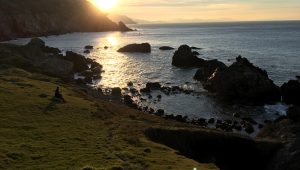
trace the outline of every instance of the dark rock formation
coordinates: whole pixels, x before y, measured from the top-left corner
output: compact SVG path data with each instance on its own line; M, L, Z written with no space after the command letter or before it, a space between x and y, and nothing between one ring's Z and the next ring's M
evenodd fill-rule
M132 83L131 81L127 83L127 86L133 86L133 81Z
M271 123L264 127L258 136L260 138L267 138L273 140L278 140L282 142L284 144L282 148L274 154L273 158L269 161L268 165L267 170L298 170L300 166L300 134L299 130L300 128L300 124L297 122L292 121L288 119L283 120L276 123Z
M129 106L133 106L134 104L134 102L131 97L132 96L126 95L124 97L124 103Z
M159 82L149 82L147 83L146 84L146 88L149 89L154 90L158 90L162 87L161 86Z
M44 48L45 46L45 42L39 38L32 38L28 44L27 45L27 46L31 46L40 48Z
M203 63L205 61L202 59L200 59L196 57L193 53L191 48L187 45L183 45L179 47L177 51L175 51L172 61L172 65L179 67L197 67Z
M174 50L174 48L172 47L167 46L163 46L158 49L163 50Z
M66 54L67 55L63 58L65 59L72 62L74 66L74 72L82 72L88 69L88 66L87 59L83 56L79 54L75 53L71 51L67 51Z
M215 119L214 118L210 118L208 121L209 124L211 124L215 123Z
M39 38L32 38L28 44L26 45L29 47L38 48L42 50L42 51L46 53L58 55L58 54L62 52L57 48L46 46L44 41Z
M145 93L150 93L152 89L153 90L160 90L161 88L161 84L158 82L148 82L147 84L146 82L146 87L141 89L140 88L140 92ZM152 98L151 94L149 97L150 98Z
M61 53L59 49L51 47L45 46L45 42L38 38L33 38L27 45L21 46L10 44L0 44L0 63L13 66L27 70L32 72L36 72L44 74L61 78L65 80L72 80L75 73L80 73L81 76L85 76L85 78L77 81L79 84L84 82L91 83L93 80L101 78L102 68L103 66L91 59L88 59L81 55L68 51L64 57ZM90 67L87 66L90 65Z
M101 77L102 70L103 66L91 59L82 58L81 56L81 59L75 62L77 62L81 60L86 60L83 62L91 66L87 69L81 72L78 72L81 74L78 74L85 77L85 81L88 83L90 83L94 80L100 79ZM80 65L79 68L82 69L85 67L82 65Z
M254 140L250 138L229 133L223 133L218 131L194 129L195 130L180 130L164 129L152 128L145 131L145 135L151 140L168 146L178 151L182 154L190 158L192 158L200 162L211 163L215 163L221 170L264 170L267 166L268 161L271 160L274 154L281 146L281 144L275 140Z
M281 86L281 91L283 103L284 102L288 104L300 105L300 82L296 80L290 80L289 82L285 83Z
M148 43L144 43L140 44L131 44L119 49L118 52L135 52L146 53L150 53L151 51L151 45Z
M245 126L245 133L246 131L249 135L250 134L254 132L254 129L252 125L248 123L246 123Z
M162 109L158 109L155 113L155 115L160 116L160 117L164 115L164 110Z
M114 96L118 96L116 97L121 96L121 92L122 90L118 87L114 87L116 88L112 88L112 90L111 95Z
M287 112L287 117L291 120L295 122L300 122L300 107L298 106L293 106L289 107L289 108Z
M224 69L217 69L210 77L206 82L204 80L202 83L204 88L217 95L221 99L228 102L259 105L266 103L270 103L280 101L281 97L279 88L268 77L267 72L255 66L246 59L240 56L236 58L236 62L229 67Z
M29 37L62 34L72 32L88 32L111 31L116 31L120 30L119 26L106 17L101 11L89 2L85 0L15 0L0 0L0 41L23 37ZM122 32L124 29L122 26Z
M196 51L191 52L196 56L201 54L200 53Z
M73 71L73 63L66 60L62 59L61 55L58 55L59 49L49 47L45 46L45 44L41 39L33 38L27 45L21 46L10 44L0 44L0 63L3 64L10 65L27 70L32 72L36 72L65 79L69 79L72 75Z
M121 21L120 20L118 27L119 25L119 30L123 32L133 31L133 30L129 28Z
M94 47L92 45L88 45L83 48L87 50L92 50Z
M45 46L42 50L43 50L43 52L57 55L61 53L61 51L57 48Z
M179 67L195 67L200 68L194 77L194 79L201 81L206 80L217 68L222 69L226 68L226 65L223 63L217 60L206 60L198 58L192 50L192 48L187 45L183 45L179 47L179 48L175 53L172 60L172 65Z
M218 69L218 70L222 70L227 68L227 66L223 63L217 60L206 60L208 61L203 60L201 65L198 66L201 68L199 68L194 76L194 79L199 81L203 82L207 81L210 76Z

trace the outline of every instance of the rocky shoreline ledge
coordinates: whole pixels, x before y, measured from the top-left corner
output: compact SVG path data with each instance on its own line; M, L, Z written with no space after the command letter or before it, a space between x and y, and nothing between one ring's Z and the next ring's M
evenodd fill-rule
M73 78L74 72L86 77L83 79L78 79L76 82L84 92L99 99L103 99L102 89L91 89L84 84L90 83L95 79L101 78L102 66L94 61L72 52L68 52L64 55L60 54L59 49L47 47L41 39L34 38L26 46L20 46L9 44L0 44L0 62L7 65L12 65L29 71L41 73L51 76L58 77L69 82L74 82ZM244 154L249 154L243 161L251 163L249 159L255 156L258 158L262 157L268 160L264 165L256 162L254 166L263 169L270 169L271 166L274 170L287 168L292 170L298 166L298 154L293 154L299 151L298 134L299 115L298 102L298 83L293 80L283 86L280 94L284 95L285 101L293 105L289 110L287 117L281 117L277 120L273 122L267 122L266 127L261 126L262 130L257 139L246 138L245 141L240 143L240 148L246 148L249 146L256 148L262 145L252 145L261 139L271 139L265 141L262 146L269 146L261 150L244 150ZM199 152L210 142L199 143L199 139L194 137L204 138L206 142L218 139L231 142L221 145L219 149L215 150L208 150L205 154L211 151L210 156L204 155L199 155L209 159L205 161L215 163L224 169L235 168L234 163L224 163L225 158L229 155L218 155L224 151L222 150L234 145L245 139L243 135L227 135L230 134L212 130L206 131L203 135L203 130L207 124L216 122L216 127L225 131L231 132L233 129L237 130L243 128L251 133L254 125L260 126L258 123L248 118L243 118L244 123L240 122L241 126L236 122L228 120L211 120L200 119L189 122L193 128L199 128L200 132L194 132L192 128L183 130L179 128L169 131L161 127L157 129L151 129L145 130L145 135L150 139L167 145L177 150L182 154L188 157L194 158L200 162L205 160L195 158L195 153L187 151L197 148L197 144L201 145ZM105 99L116 101L122 99L125 104L136 109L173 121L174 120L186 124L188 117L179 116L165 115L163 110L154 110L150 108L140 108L135 102L130 95L126 94L122 97L120 88L116 88L111 91L112 96ZM194 92L177 87L164 87L156 82L148 82L145 88L138 90L132 88L128 90L135 94L144 93L151 97L151 91L155 90L159 90L167 95L174 93L183 93L190 94ZM261 71L244 58L238 57L236 63L239 65L249 67L251 71L257 71L261 74L263 78L267 78L266 72ZM200 61L199 68L207 65L211 66L210 62ZM186 145L184 148L180 142L174 145L178 138L181 138ZM219 143L211 144L209 148L219 146ZM288 159L284 159L279 155L284 154ZM190 50L186 46L180 49L188 49L190 56ZM162 136L170 136L170 139L163 138ZM236 168L242 168L237 163ZM134 85L129 81L128 86ZM221 63L215 64L223 67ZM185 139L190 142L186 144ZM162 96L157 96L158 100ZM210 79L205 78L206 82ZM227 69L227 66L222 69Z

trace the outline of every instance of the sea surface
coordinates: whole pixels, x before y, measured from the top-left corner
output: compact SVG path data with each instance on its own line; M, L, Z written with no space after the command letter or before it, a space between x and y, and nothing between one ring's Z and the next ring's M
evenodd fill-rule
M142 87L146 82L159 82L164 85L173 86L180 86L197 91L197 95L178 94L169 96L162 95L161 101L156 101L155 96L161 93L157 91L153 93L154 98L141 103L141 105L148 105L155 109L164 109L167 114L177 114L186 115L190 118L232 118L232 113L239 113L243 116L249 116L261 122L265 119L274 119L280 115L285 114L286 106L282 104L273 105L269 105L262 107L254 107L235 105L233 106L220 103L213 98L202 88L201 83L194 81L193 77L197 69L183 69L175 67L171 65L172 58L174 51L160 51L159 46L170 46L176 48L183 44L203 48L197 51L202 55L198 56L205 59L217 59L229 65L233 62L238 55L248 58L251 62L268 72L270 78L279 86L291 79L295 79L295 75L300 75L300 21L286 21L280 22L245 22L223 23L164 24L132 25L129 26L139 31L120 33L122 32L74 33L56 36L42 37L45 41L47 45L59 48L64 51L71 50L83 54L84 46L89 45L93 45L95 49L85 56L95 59L103 65L105 71L102 75L102 79L94 84L100 88L122 87L126 87L129 81L133 82L137 89ZM123 46L132 43L142 43L147 42L152 45L152 51L150 54L131 53L118 53L117 50ZM10 41L17 44L26 44L30 39L19 39ZM104 49L105 45L110 48Z

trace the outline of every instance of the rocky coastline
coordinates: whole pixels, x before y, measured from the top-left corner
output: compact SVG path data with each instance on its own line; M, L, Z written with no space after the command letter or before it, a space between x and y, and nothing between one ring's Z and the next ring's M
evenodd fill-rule
M287 136L284 140L280 137L285 134L293 134L299 120L299 94L299 81L292 80L284 85L280 88L274 85L268 77L266 72L250 63L246 58L238 57L233 65L228 67L224 64L216 60L211 60L207 61L196 57L191 47L186 46L180 47L179 51L185 52L175 52L174 57L181 56L180 60L188 60L185 65L180 65L180 67L198 67L199 69L195 77L204 84L208 84L207 89L218 97L225 95L226 97L232 88L219 90L218 83L220 82L214 80L215 76L220 79L227 74L246 73L252 77L256 77L257 81L263 85L265 89L260 91L268 92L268 88L275 89L269 93L274 95L275 97L265 99L256 103L252 102L263 95L260 93L248 94L254 98L238 94L239 100L246 98L243 102L248 102L250 105L268 102L279 101L278 96L284 96L283 102L287 102L287 104L292 104L289 110L288 115L284 117L279 117L276 121L265 120L264 125L246 117L240 118L239 115L233 115L241 120L240 121L207 119L200 118L196 120L188 120L188 118L180 115L166 115L162 109L155 110L151 108L144 107L140 107L132 97L137 96L141 100L146 100L141 97L141 94L146 94L149 98L156 97L158 102L162 96L151 96L152 91L160 91L166 95L178 94L179 93L192 94L195 92L176 86L166 87L157 82L148 82L144 88L138 90L133 88L133 83L128 81L128 87L123 94L121 88L113 88L110 92L109 96L104 95L102 89L96 89L90 88L85 84L90 84L95 80L101 78L102 66L94 61L81 55L71 52L67 52L64 56L59 49L46 46L42 40L34 37L26 46L20 46L9 44L0 44L0 59L1 63L17 66L23 69L61 78L65 81L77 83L82 88L84 92L92 96L102 99L106 99L121 104L120 101L131 107L168 120L190 124L195 127L207 129L209 124L213 124L218 131L205 132L214 136L218 133L220 140L239 141L245 136L239 135L232 137L222 135L219 130L227 132L238 132L242 130L250 134L254 132L254 126L262 130L258 138L252 139L246 139L246 144L241 143L241 148L247 147L248 142L255 143L262 138L270 138L273 140L263 143L270 147L270 150L256 150L257 152L251 153L253 157L262 154L270 163L262 165L258 162L256 165L265 169L270 169L271 163L281 161L273 170L278 170L284 166L288 167L287 162L292 161L293 165L296 164L297 156L286 149L291 143L297 150L298 145L295 141L299 140L298 136ZM145 134L152 140L168 145L177 149L186 156L194 158L193 153L186 152L185 149L193 149L194 145L185 146L188 147L182 150L181 146L175 146L171 143L158 136L169 134L177 134L179 133L188 138L195 135L201 137L202 133L192 133L188 128L187 131L146 130ZM211 157L217 156L220 167L231 168L233 165L224 164L225 155L214 155ZM282 152L292 159L283 161L280 157L272 157L279 154ZM287 128L287 132L281 131L281 135L276 133L280 125ZM247 83L237 75L234 82L238 84L240 82ZM73 81L75 72L84 77ZM203 138L209 141L215 138L205 134ZM221 147L219 151L230 145L234 145L234 141ZM247 87L247 89L251 89L257 86L255 83L253 86ZM260 147L261 145L251 144L251 147ZM197 60L196 65L189 64ZM93 49L89 45L85 49ZM252 157L249 157L242 161L247 161ZM234 94L229 97L236 97ZM192 143L200 141L191 141ZM245 151L246 154L251 151ZM215 154L219 152L213 151ZM208 158L206 154L204 157ZM197 160L201 162L204 160Z

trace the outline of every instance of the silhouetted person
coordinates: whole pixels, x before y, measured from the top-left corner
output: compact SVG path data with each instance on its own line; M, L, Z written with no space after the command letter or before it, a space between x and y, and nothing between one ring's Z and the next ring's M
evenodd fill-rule
M59 87L57 87L55 91L55 96L54 97L58 99L61 99L64 103L65 101L65 100L60 92Z

